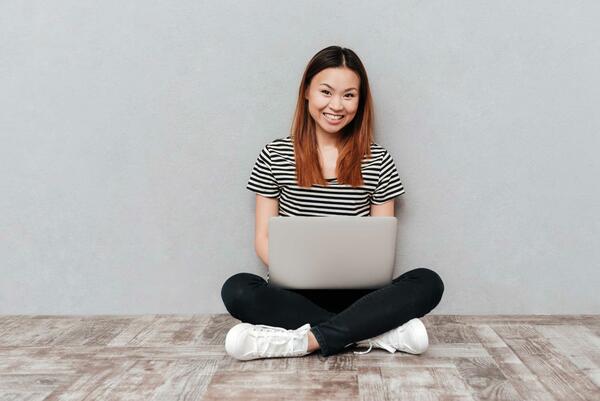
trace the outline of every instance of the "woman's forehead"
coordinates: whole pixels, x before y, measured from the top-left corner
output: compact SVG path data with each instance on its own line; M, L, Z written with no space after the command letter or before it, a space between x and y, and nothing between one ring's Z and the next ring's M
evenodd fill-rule
M358 89L358 87L360 80L359 76L352 70L348 68L326 68L315 75L312 82L316 85L326 85L335 89L344 91L353 88Z

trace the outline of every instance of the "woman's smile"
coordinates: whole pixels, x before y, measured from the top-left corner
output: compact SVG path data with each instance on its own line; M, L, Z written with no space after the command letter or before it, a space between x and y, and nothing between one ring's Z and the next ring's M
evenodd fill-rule
M327 113L323 113L324 116L328 123L332 125L336 125L340 123L343 120L344 116L345 115L333 114Z

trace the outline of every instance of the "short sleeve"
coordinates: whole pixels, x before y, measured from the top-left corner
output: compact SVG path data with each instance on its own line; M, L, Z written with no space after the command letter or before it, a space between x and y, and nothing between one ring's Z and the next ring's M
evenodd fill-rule
M376 204L382 204L405 192L403 185L401 182L393 159L387 150L384 153L379 173L379 178L378 183L372 195L371 203Z
M269 149L267 143L261 150L252 169L249 179L246 186L246 189L257 193L266 197L270 197L275 198L279 197L280 191L277 181L272 172L271 165L271 159Z

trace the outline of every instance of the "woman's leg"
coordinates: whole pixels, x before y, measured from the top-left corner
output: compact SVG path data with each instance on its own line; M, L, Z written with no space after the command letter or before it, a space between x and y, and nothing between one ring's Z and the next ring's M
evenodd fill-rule
M251 273L243 272L229 277L222 286L221 297L228 312L237 319L252 324L261 324L292 329L296 329L308 322L312 326L325 321L336 315L316 304L307 297L297 292L269 285L262 277Z
M340 352L349 345L365 339L371 338L395 328L414 318L421 317L433 310L440 302L444 289L443 281L437 273L429 269L423 268L418 268L406 272L394 279L392 283L384 287L374 290L363 296L344 310L325 321L317 324L311 328L320 346L322 355L327 356Z

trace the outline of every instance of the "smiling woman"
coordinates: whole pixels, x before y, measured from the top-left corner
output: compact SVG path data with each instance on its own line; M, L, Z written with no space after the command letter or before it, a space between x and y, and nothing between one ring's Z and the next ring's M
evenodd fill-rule
M306 68L300 83L296 108L291 131L296 163L296 177L299 187L309 187L313 184L327 185L326 177L336 177L339 183L346 184L356 187L363 185L363 178L361 172L361 159L371 156L371 145L373 141L373 110L369 82L365 68L356 54L350 50L333 46L323 50L313 57Z
M306 68L299 86L297 102L290 136L274 139L262 148L252 170L246 188L264 197L277 199L278 203L272 213L284 216L319 216L342 215L361 216L378 215L393 215L393 199L405 191L391 154L382 146L373 141L372 114L372 104L368 78L365 68L356 54L349 49L333 46L322 50L313 57ZM257 237L267 237L267 232L257 232ZM264 226L258 220L256 226ZM266 203L257 198L257 202Z
M246 188L256 193L255 247L257 254L268 268L268 221L271 216L330 216L337 215L360 216L394 216L394 198L405 192L391 154L382 146L373 141L373 111L367 75L362 63L352 50L332 45L317 53L307 65L300 84L296 108L290 136L273 139L261 149L252 169ZM439 304L443 291L443 283L438 274L424 267L405 272L388 285L374 291L352 289L303 291L274 287L255 273L239 273L229 278L222 287L221 294L224 304L231 315L243 321L231 329L226 336L226 350L232 357L242 360L271 357L301 356L320 349L324 356L332 355L361 340L368 339L368 344L393 352L397 350L418 354L427 350L428 339L425 327L419 319Z

